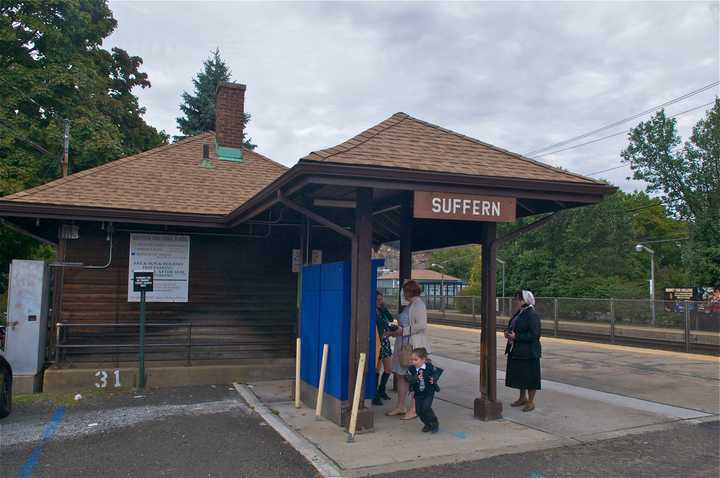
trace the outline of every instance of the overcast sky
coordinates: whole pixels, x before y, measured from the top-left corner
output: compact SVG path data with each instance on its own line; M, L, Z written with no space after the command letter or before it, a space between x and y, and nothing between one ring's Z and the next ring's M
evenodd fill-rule
M253 115L248 131L260 152L289 166L310 151L333 146L400 111L519 153L525 153L603 126L679 96L720 79L720 16L717 2L645 3L600 2L596 3L306 3L172 2L110 1L119 28L106 42L106 47L118 46L142 57L153 88L138 91L148 123L175 135L181 92L192 89L191 80L216 45L231 69L233 80L247 84L246 111ZM590 145L539 159L583 174L618 166L624 134ZM669 115L711 102L719 91L717 87L666 108ZM619 169L599 175L630 191L642 185L625 179L629 169ZM705 108L677 117L681 134L686 137L690 127L702 116ZM585 140L633 127L629 122Z

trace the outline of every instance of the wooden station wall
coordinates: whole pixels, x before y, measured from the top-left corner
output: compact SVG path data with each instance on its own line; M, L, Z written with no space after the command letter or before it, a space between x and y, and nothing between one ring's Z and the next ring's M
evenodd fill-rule
M192 360L283 358L293 357L297 323L297 274L291 273L291 249L298 246L298 232L292 228L276 228L268 238L248 238L191 234L188 303L147 303L147 323L192 323ZM137 324L139 315L139 303L128 302L129 232L114 232L112 264L106 269L88 269L64 268L59 313L55 313L55 320L73 324ZM108 244L105 233L96 224L81 227L79 239L67 240L65 261L101 265L107 262ZM125 327L100 328L70 327L66 342L79 344L108 343L137 343L137 329ZM147 343L185 344L187 339L187 327L149 327ZM130 360L134 351L130 349L66 349L65 356L79 358L92 354L94 359L112 352L116 359ZM186 347L153 348L156 358L167 360L186 360Z

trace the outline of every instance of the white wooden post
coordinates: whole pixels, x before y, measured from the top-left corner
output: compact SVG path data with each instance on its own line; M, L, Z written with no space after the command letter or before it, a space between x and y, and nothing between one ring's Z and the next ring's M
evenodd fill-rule
M349 434L348 439L349 443L353 441L356 433L357 418L361 397L364 372L366 357L366 353L360 353L356 382L351 412L351 416L348 430Z
M315 412L316 418L320 418L322 413L322 409L324 394L327 362L329 349L329 345L324 343L323 349L321 365L320 377L318 387L318 393L316 403L316 410Z

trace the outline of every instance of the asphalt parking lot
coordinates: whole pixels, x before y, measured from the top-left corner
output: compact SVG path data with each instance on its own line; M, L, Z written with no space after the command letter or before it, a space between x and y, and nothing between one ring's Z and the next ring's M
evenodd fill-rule
M26 403L18 403L12 415L0 423L0 477L163 477L316 477L314 470L302 457L245 405L232 387L225 385L215 385L153 390L142 393L118 393L84 398L78 401L66 396Z
M141 394L126 392L87 396L76 402L70 395L20 402L10 417L0 422L0 476L5 477L246 477L318 477L314 468L241 400L234 388L228 385L212 385L150 390ZM456 478L548 478L552 477L715 478L720 476L720 464L717 451L720 447L720 422L715 420L697 424L679 423L671 429L564 447L521 453L509 449L507 454L481 460L391 473L382 477L397 478L424 476Z
M720 421L712 421L698 424L679 424L671 429L578 445L531 452L506 454L482 460L397 472L385 475L377 475L377 478L414 478L420 476L451 478L560 478L567 477L590 478L714 478L720 477L720 462L718 458L718 450L720 446Z

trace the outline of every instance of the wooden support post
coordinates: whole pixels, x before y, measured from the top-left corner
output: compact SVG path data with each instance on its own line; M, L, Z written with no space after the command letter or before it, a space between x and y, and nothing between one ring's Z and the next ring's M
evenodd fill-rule
M400 231L399 275L398 308L398 314L402 309L402 286L407 280L411 279L412 263L412 194L407 194L403 201L401 208L402 221Z
M65 268L61 267L53 267L52 288L52 309L51 324L54 326L62 321L63 298L64 278L64 272ZM62 223L58 227L58 243L56 251L56 257L58 262L62 262L66 261L67 255L67 248L68 244L66 239L62 238ZM62 358L61 354L56 353L56 358L58 362L55 365L59 367L59 362ZM57 340L54 346L57 347Z
M296 315L297 317L296 330L296 337L301 337L301 318L302 279L303 267L307 262L306 254L308 230L310 226L308 218L302 218L299 232L300 269L297 273Z
M502 418L502 403L497 400L496 363L497 359L496 324L496 223L488 222L483 224L481 243L482 247L482 263L481 286L482 299L481 308L481 346L480 369L480 397L475 400L474 407L474 416L484 421Z
M329 348L329 344L324 344L323 349L321 363L321 367L316 404L316 409L315 414L317 419L321 418L322 412L323 400L325 387L326 375L326 371Z
M356 387L353 397L350 421L348 429L348 442L353 442L356 433L359 407L362 396L362 387ZM356 379L356 383L363 383L365 365L366 361L366 353L360 353L358 364Z
M369 188L358 188L356 192L355 231L352 247L351 318L350 331L348 385L349 394L355 395L359 392L362 398L364 382L355 382L355 372L358 366L358 357L362 354L368 355L369 339L371 327L370 319L374 296L371 289L372 223L372 203L373 191ZM362 411L358 422L359 429L371 429L373 425L373 413Z
M294 402L295 408L300 408L301 404L301 399L300 401L301 393L301 343L301 339L298 337L296 340L296 360L295 383L295 393Z

